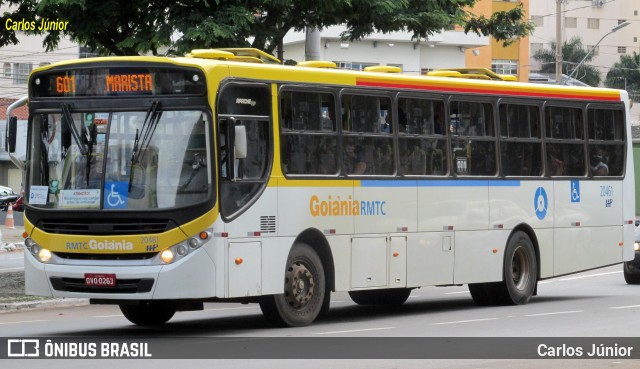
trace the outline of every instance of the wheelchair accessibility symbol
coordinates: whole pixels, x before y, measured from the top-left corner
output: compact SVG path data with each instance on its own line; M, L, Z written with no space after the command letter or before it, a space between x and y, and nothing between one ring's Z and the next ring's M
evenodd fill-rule
M579 181L577 180L572 180L571 183L571 202L574 203L580 202L580 190Z
M543 187L537 187L534 197L534 208L537 216L540 220L544 219L547 213L548 205L548 200L546 192Z
M116 209L127 208L128 199L127 195L128 191L128 182L106 182L104 192L104 208L111 209Z

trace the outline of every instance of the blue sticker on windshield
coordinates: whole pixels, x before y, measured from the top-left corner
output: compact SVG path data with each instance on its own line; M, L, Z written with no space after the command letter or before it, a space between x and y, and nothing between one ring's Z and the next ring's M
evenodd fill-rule
M540 220L544 219L547 213L548 205L548 201L546 192L543 187L537 187L534 198L534 208L537 216Z
M128 191L128 182L106 182L104 190L104 209L122 209L127 208L128 199L127 195Z

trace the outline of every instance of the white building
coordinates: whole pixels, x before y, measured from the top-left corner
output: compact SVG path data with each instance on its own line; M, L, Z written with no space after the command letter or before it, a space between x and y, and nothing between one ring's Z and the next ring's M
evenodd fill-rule
M606 37L602 41L593 51L594 57L590 64L600 69L602 81L614 63L619 61L620 55L629 54L640 51L639 39L640 35L640 1L636 0L565 0L562 5L562 38L563 42L575 36L579 36L587 50L593 49L601 38L611 31L615 26L629 20L629 25ZM540 64L531 57L542 48L551 49L551 42L556 42L556 0L537 0L530 2L530 9L531 19L536 25L535 31L530 38L530 71L539 70Z
M345 30L345 26L332 26L321 31L320 42L320 60L332 61L337 63L339 68L346 68L359 70L371 65L387 65L401 67L404 73L411 74L423 74L429 70L441 68L465 67L465 50L487 45L489 44L489 37L480 37L474 34L465 34L461 31L454 30L441 32L433 35L427 40L417 41L411 39L411 34L406 32L380 33L374 33L359 41L349 42L340 40L340 34ZM302 32L289 32L283 40L284 48L284 59L292 59L299 62L305 60L305 44L306 34Z

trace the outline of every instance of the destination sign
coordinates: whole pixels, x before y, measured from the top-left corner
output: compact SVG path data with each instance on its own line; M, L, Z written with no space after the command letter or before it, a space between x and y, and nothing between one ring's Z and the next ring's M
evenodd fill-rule
M200 71L189 68L142 67L97 67L94 68L70 69L36 72L30 77L30 94L32 98L53 97L86 97L123 96L176 95L202 95L207 91L204 76Z

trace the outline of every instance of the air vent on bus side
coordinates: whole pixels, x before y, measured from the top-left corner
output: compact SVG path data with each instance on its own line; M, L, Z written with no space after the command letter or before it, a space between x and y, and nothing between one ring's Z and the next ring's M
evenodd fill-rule
M274 216L261 216L260 219L260 229L261 233L275 233L276 231L276 217Z
M120 235L143 234L157 234L178 227L173 221L165 219L44 219L39 222L39 227L45 232L59 234L90 235Z

